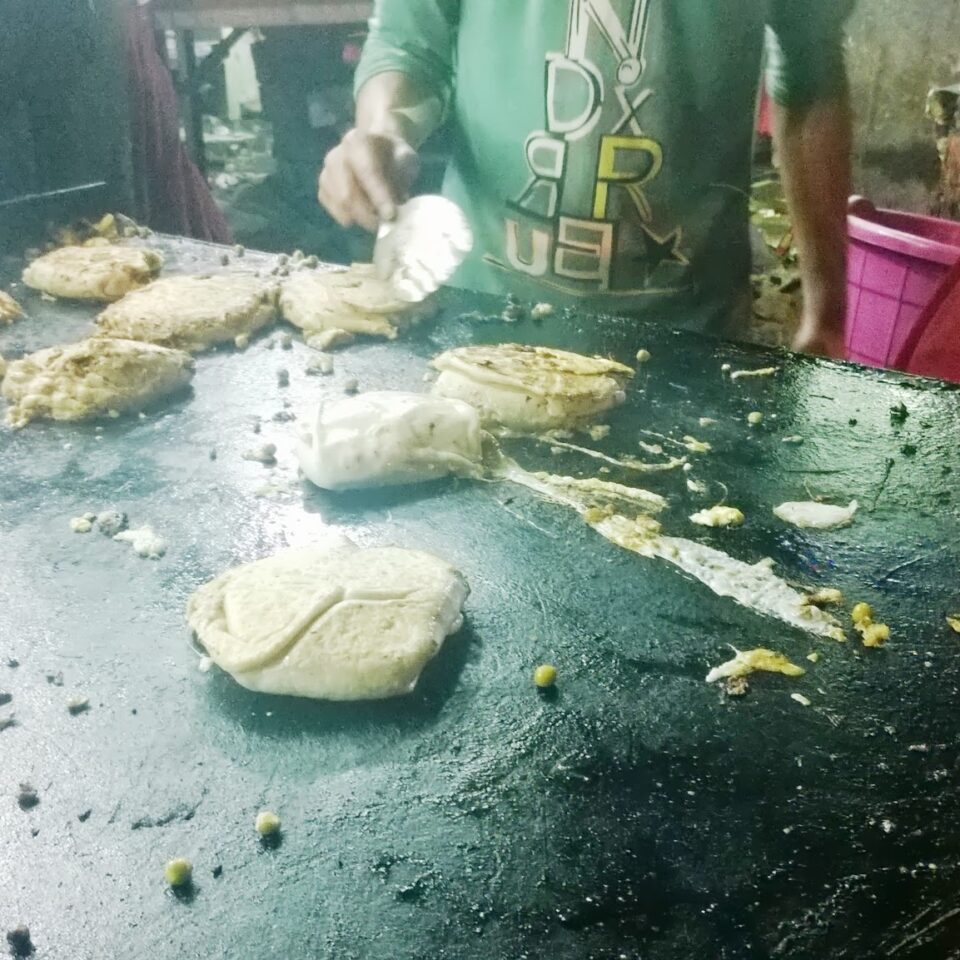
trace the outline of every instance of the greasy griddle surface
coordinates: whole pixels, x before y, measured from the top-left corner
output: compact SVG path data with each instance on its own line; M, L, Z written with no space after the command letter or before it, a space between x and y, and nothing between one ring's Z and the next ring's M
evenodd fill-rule
M493 301L450 294L439 320L394 343L364 342L337 354L334 377L306 377L307 347L267 349L270 333L241 354L228 349L199 357L194 391L147 414L94 425L36 425L15 434L0 427L0 690L11 690L18 725L0 733L0 928L28 923L43 958L331 957L376 960L491 958L947 957L960 932L953 910L958 882L958 645L942 618L960 606L956 510L958 394L939 385L826 362L769 355L609 318L564 316L505 325ZM660 562L640 559L602 540L569 512L510 486L448 481L414 489L336 496L299 488L275 501L253 496L268 471L240 454L263 442L278 442L281 469L290 470L291 423L272 420L341 392L348 377L367 389L423 389L428 357L451 346L500 338L598 352L629 363L640 346L654 356L641 370L600 449L637 455L641 429L711 441L693 476L710 482L711 500L688 494L681 472L641 478L614 470L607 478L646 486L670 498L666 531L710 542L745 560L773 557L791 582L840 587L851 600L867 599L894 630L888 649L872 652L813 639L724 601ZM472 587L464 631L449 642L410 698L368 705L331 705L250 694L219 672L199 673L182 612L193 587L228 567L310 539L330 524L369 544L395 543L436 552L463 570ZM772 646L811 668L804 679L760 676L745 700L728 700L702 679L731 647ZM89 328L93 308L46 301L16 288L31 317L0 333L4 356L79 336ZM164 560L148 562L98 534L70 533L71 516L115 505L171 541ZM810 492L864 505L851 529L808 535L779 524L769 510L784 499L806 499ZM525 442L508 449L531 468L596 476L599 463ZM743 529L713 532L690 526L686 515L724 496L748 515ZM164 239L170 270L219 269L220 248ZM195 862L196 895L180 902L163 888L162 864L175 855ZM281 813L285 832L279 849L260 849L251 824L262 806ZM560 668L558 696L545 700L531 687L531 670L545 660ZM782 367L774 379L731 383L719 373L722 364ZM14 799L21 780L38 788L41 804L24 813ZM73 718L64 704L74 695L90 696L92 710ZM891 422L890 407L903 402L910 412L902 426ZM767 415L759 429L743 421L756 408ZM290 388L277 387L277 368L289 368ZM810 709L789 699L794 690L811 697ZM789 433L807 438L801 447L780 442ZM271 264L252 253L241 265Z

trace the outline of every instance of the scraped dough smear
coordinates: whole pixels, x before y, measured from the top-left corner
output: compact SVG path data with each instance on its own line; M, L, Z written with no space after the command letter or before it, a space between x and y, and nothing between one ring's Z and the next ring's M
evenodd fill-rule
M175 276L161 279L131 293L105 309L96 320L100 335L147 342L194 352L202 351L220 343L234 342L239 335L248 337L274 320L276 315L277 287L249 274L224 274L211 276Z
M433 366L441 372L433 388L438 395L465 401L479 409L484 422L523 432L532 432L583 425L625 400L624 385L635 374L631 368L611 360L546 348L511 344L468 346L447 351L434 359Z
M595 507L628 509L648 514L659 513L667 507L668 501L656 493L639 488L593 478L576 478L539 472L529 473L511 459L500 454L494 460L490 474L494 478L508 481L521 485L550 500L575 509L581 515Z
M808 502L786 502L774 508L773 513L781 520L799 528L819 529L828 530L847 526L852 523L859 506L858 501L854 500L846 507L837 506L812 501Z
M721 679L738 679L759 671L777 673L790 677L799 677L805 675L806 671L793 663L784 655L765 648L759 648L747 651L735 651L735 657L710 670L706 677L706 683L713 683Z
M377 278L370 264L355 264L344 271L299 271L284 282L280 298L280 307L284 318L308 334L316 334L336 330L394 339L401 328L419 318L429 309L425 305L413 306L397 297L388 283Z
M736 559L721 551L689 540L661 535L659 523L647 516L632 520L624 516L598 511L584 515L587 522L610 541L641 555L663 559L683 570L720 596L734 599L737 603L810 633L838 640L845 639L840 623L829 613L806 603L806 598L774 573L772 560L763 560L753 565Z
M317 486L331 491L426 481L450 474L477 475L482 457L480 418L475 409L459 401L410 393L381 391L367 393L320 405L312 431L298 444L297 453L302 471Z
M698 525L716 528L742 525L745 520L744 514L737 508L722 505L718 505L697 512L690 516L691 522Z
M60 247L33 260L23 271L23 281L30 287L56 297L111 302L148 283L158 274L163 264L163 256L156 250L134 247L107 244Z
M196 590L188 602L187 619L211 658L246 688L261 692L342 701L386 698L412 692L425 665L439 652L446 637L462 626L462 607L469 591L463 577L451 566L431 554L394 547L360 548L345 538L320 546L284 550L270 557L230 570Z
M91 338L73 344L43 349L8 364L0 390L10 404L7 414L7 422L17 429L36 419L77 421L114 412L119 413L139 410L162 397L180 390L190 382L194 371L194 360L185 352L128 340Z
M527 472L512 460L495 450L491 455L490 476L520 484L555 502L574 509L584 521L612 543L645 557L662 559L685 571L720 596L729 597L744 606L810 633L841 641L846 638L839 623L830 613L809 604L810 598L796 591L774 573L772 560L765 560L751 565L713 548L688 540L663 535L661 525L651 514L660 513L668 502L653 492L590 478L579 479ZM616 511L630 510L632 518Z

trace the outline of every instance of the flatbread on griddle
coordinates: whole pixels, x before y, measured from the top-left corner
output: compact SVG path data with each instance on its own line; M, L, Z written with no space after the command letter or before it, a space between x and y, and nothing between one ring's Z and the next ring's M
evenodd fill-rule
M210 276L174 276L157 280L110 305L97 318L98 336L116 337L158 344L191 352L199 352L220 343L232 342L239 336L249 336L275 320L278 288L250 274L221 274Z
M13 323L17 319L23 315L23 311L19 303L11 296L0 289L0 324L8 325Z
M433 359L433 366L441 372L433 388L439 395L464 401L476 407L486 423L526 432L582 425L625 400L624 385L635 373L631 368L611 360L547 348L512 344L465 346L448 351Z
M373 391L321 403L310 431L304 434L296 450L302 471L309 480L321 488L331 490L356 489L426 481L451 474L466 476L477 476L482 455L482 434L478 412L468 404L434 396L396 391Z
M187 620L211 658L245 687L256 691L333 700L377 699L411 693L425 664L438 653L446 637L458 630L462 622L461 608L469 590L461 575L441 559L427 553L394 547L360 548L343 536L328 544L283 550L273 556L229 570L195 591L188 603Z
M139 247L102 244L60 247L33 260L23 271L23 281L32 288L56 297L111 302L148 283L158 274L163 264L163 257L158 251Z
M0 390L10 404L6 421L15 428L23 427L32 420L47 419L66 421L82 420L114 412L119 413L141 409L157 399L185 387L193 376L194 360L184 352L128 340L91 338L70 345L47 348L8 363Z
M424 305L414 306L397 298L389 284L376 278L370 265L356 264L343 271L299 271L284 283L279 300L283 318L311 335L335 328L353 333L394 339L401 328L421 317L425 311Z

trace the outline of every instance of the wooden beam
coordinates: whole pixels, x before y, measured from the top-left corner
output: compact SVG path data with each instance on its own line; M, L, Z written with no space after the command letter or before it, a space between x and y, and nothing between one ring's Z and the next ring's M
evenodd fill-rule
M372 15L373 3L369 0L325 0L321 2L281 2L252 4L239 0L227 0L221 3L197 5L184 0L177 0L155 10L154 15L157 24L161 29L182 30L217 29L224 27L269 27L307 25L339 25L364 22Z

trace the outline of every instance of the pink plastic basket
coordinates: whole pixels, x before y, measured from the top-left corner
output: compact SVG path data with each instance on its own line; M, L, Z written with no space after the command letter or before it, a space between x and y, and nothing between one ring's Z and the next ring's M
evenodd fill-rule
M849 247L848 280L848 310L845 341L848 359L874 366L891 366L906 340L913 333L927 305L933 298L950 269L960 258L960 223L878 209L862 198L852 198L848 217Z

